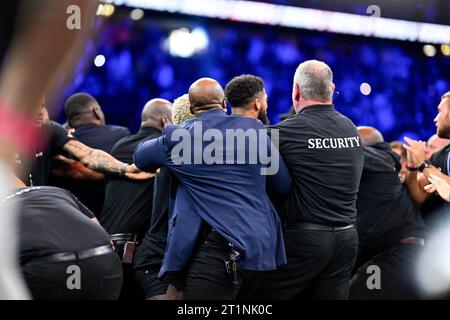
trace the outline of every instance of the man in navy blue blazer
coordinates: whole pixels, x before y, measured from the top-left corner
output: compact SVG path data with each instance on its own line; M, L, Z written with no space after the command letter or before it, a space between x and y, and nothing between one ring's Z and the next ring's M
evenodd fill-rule
M160 138L144 142L135 151L135 165L142 170L153 171L162 166L167 167L178 180L175 199L172 204L167 247L162 267L159 275L163 276L168 272L185 270L186 275L184 299L234 299L244 291L255 289L254 276L262 271L273 270L286 263L285 251L280 220L266 193L266 184L275 191L282 194L290 191L291 179L283 160L272 143L263 124L258 120L246 117L227 115L224 91L218 82L209 78L202 78L193 83L189 90L190 111L197 117L178 126L170 125L166 126Z

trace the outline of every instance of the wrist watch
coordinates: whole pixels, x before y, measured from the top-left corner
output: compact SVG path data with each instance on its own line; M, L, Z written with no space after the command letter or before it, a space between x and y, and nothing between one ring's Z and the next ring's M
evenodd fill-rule
M120 176L123 176L121 177L125 176L126 170L126 169L128 165L127 163L124 163L121 168L120 172Z
M408 161L406 165L406 169L409 171L417 171L418 169L419 168L415 166L413 162Z
M432 163L428 160L425 160L419 167L419 169L418 167L419 172L423 172L426 168L428 168L432 167Z

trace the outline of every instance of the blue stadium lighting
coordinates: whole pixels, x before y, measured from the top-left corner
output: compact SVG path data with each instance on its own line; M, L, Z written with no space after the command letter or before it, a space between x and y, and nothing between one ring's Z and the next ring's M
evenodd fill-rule
M416 42L441 44L450 43L450 26L437 24L414 22L410 21L335 12L250 1L234 0L170 0L105 0L104 2L131 7L165 12L178 13L197 16L269 25L274 25L295 28L330 32L354 35Z
M97 67L101 67L105 64L106 60L105 56L103 55L97 55L94 60L94 65Z

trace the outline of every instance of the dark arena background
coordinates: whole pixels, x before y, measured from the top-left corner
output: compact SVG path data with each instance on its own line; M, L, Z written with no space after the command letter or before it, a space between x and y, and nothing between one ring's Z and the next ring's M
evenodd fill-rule
M88 47L92 56L83 72L78 73L67 89L67 95L81 91L88 92L97 98L105 112L107 122L127 126L134 132L139 128L141 107L152 97L161 97L172 101L187 91L191 83L202 76L215 78L224 86L232 77L246 73L258 75L264 79L268 96L268 112L271 123L278 123L280 114L288 112L292 104L291 100L292 78L298 62L314 58L326 62L333 69L336 88L335 105L338 110L353 120L356 125L374 126L380 130L387 141L400 140L406 135L413 138L426 139L435 132L433 121L441 94L449 88L450 53L448 29L427 32L423 40L417 39L415 26L404 26L404 22L443 24L449 24L449 1L367 1L266 1L264 3L315 9L303 16L307 21L298 18L298 28L281 26L293 22L287 16L273 26L269 23L277 17L267 15L274 8L259 8L255 11L243 1L226 11L214 1L112 1L116 4L128 3L139 8L117 6L104 8L106 16L96 41ZM370 20L345 20L377 14L367 9L371 5L378 5L381 18L394 19L380 31L384 38L354 35L364 33L364 27ZM347 13L353 16L334 17L335 21L325 21L324 10L328 13ZM62 104L55 106L57 120L64 122ZM221 16L221 12L231 18L221 19L208 16ZM184 14L185 10L194 14Z

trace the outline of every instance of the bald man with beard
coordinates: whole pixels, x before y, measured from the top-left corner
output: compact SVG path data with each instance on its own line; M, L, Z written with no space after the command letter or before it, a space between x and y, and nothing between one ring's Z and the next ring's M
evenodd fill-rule
M112 237L113 241L120 256L123 256L124 246L127 241L133 243L141 241L149 227L150 215L152 211L153 197L154 178L143 181L132 181L118 177L114 177L109 180L106 186L105 195L105 200L102 213L99 221ZM171 119L171 103L163 99L152 99L144 106L141 117L141 126L139 132L124 138L118 141L113 148L111 153L114 157L123 161L128 161L133 159L133 155L136 148L139 143L160 137L165 123ZM129 299L134 298L144 298L142 293L134 278L131 261L126 261L123 266L124 272L124 283L121 298Z
M136 150L135 159L138 167L148 171L165 166L177 179L176 196L172 204L167 248L159 276L164 277L169 272L186 271L184 298L188 300L224 299L251 298L258 284L261 271L273 270L286 262L280 220L265 191L266 183L280 193L287 193L290 188L291 179L282 159L268 137L263 124L252 118L227 115L224 91L216 79L202 78L193 83L189 89L190 112L196 117L178 126L165 126L162 137L142 143ZM270 164L279 163L278 170L272 175L262 174L270 166L259 159L252 163L249 155L269 153ZM228 140L230 131L237 134L233 139L243 138L245 143L238 144ZM257 140L250 141L253 130ZM211 152L213 139L215 148ZM250 133L243 137L240 133Z
M356 223L359 239L359 246L356 266L357 270L351 281L350 292L350 299L420 299L415 276L416 257L424 248L426 233L426 229L418 209L414 204L408 193L406 187L400 180L398 174L401 167L400 158L384 140L382 135L377 129L370 127L357 127L364 150L364 165L356 204L357 210Z

